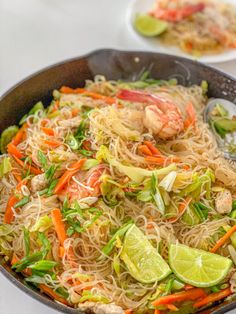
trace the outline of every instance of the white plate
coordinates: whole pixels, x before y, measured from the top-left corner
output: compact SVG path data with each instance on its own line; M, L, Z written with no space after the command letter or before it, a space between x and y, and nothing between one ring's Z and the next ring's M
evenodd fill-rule
M144 48L149 50L158 52L171 54L173 55L185 57L203 62L210 63L215 63L224 62L236 59L236 49L231 49L219 54L214 55L210 55L204 56L197 58L183 52L178 47L172 46L167 46L162 44L158 38L150 38L144 37L138 34L133 27L133 22L137 13L141 13L143 14L149 11L153 6L156 0L132 0L130 5L127 11L127 18L126 16L128 28L132 35L142 44ZM223 0L227 3L234 5L236 5L236 0Z

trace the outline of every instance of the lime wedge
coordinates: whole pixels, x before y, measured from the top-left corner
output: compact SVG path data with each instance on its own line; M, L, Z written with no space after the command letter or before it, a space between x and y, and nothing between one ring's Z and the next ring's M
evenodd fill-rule
M161 280L167 276L171 273L171 271L168 265L157 251L151 244L146 237L134 224L127 232L124 239L123 248L121 254L121 258L124 262L131 276L135 278L138 281L144 283L150 283Z
M134 28L142 35L149 37L157 36L164 32L168 27L168 23L164 21L160 20L159 20L148 15L137 15L134 21Z
M172 270L178 278L184 282L192 285L196 287L210 287L219 283L225 278L228 273L230 268L232 265L232 261L229 259L216 254L211 253L179 244L171 244L169 251L169 263Z

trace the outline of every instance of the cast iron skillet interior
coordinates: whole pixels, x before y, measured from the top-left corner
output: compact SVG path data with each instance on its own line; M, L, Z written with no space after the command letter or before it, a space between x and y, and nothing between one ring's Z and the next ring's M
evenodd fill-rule
M51 66L29 77L22 81L7 92L0 99L0 132L10 125L17 124L20 119L37 101L42 100L44 105L48 105L52 98L52 91L59 88L63 85L74 87L83 87L85 79L93 79L94 75L99 74L105 75L107 79L112 79L135 80L146 70L150 71L151 77L161 79L177 78L179 83L186 86L193 84L200 84L203 79L209 82L209 97L224 98L236 103L236 79L208 66L184 58L156 53L131 51L127 52L108 49L104 49L95 51L85 56L76 58ZM13 272L5 262L2 256L0 259L0 270L3 275L24 292L41 302L51 307L64 313L71 313L82 314L80 311L55 302L37 291L25 286L22 282L23 277L19 274ZM236 297L219 304L201 313L209 313L220 314L236 308Z

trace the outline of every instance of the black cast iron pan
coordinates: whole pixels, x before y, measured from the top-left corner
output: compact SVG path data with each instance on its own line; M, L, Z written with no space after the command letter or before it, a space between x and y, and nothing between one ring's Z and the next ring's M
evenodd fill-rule
M151 77L161 79L177 78L180 84L187 86L193 84L200 84L203 79L209 82L209 97L224 98L236 103L236 79L215 69L197 62L182 58L158 53L130 51L127 52L108 49L101 49L93 52L85 56L72 59L63 62L49 67L27 78L16 85L3 95L0 99L0 132L10 125L17 124L20 119L37 101L42 100L45 105L49 104L51 100L52 91L59 88L63 85L74 87L83 86L86 79L91 79L97 74L105 75L107 79L119 80L117 79L130 80L139 77L142 72L146 70L150 71ZM77 310L55 302L37 291L25 286L22 282L22 276L13 272L9 266L4 261L3 257L0 257L0 270L3 275L24 292L41 302L51 307L64 313L73 314L83 314ZM208 313L221 314L236 308L236 297L235 297L201 313Z

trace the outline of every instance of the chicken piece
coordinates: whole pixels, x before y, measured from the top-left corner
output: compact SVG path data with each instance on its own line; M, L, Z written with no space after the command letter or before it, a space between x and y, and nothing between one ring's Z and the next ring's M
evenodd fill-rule
M31 183L31 188L32 192L35 192L40 191L46 188L48 183L48 181L45 175L45 173L37 175L36 176L32 178Z
M114 304L106 304L90 302L85 302L87 303L79 304L78 308L82 311L87 314L124 314L124 310L121 307Z
M232 208L232 197L231 193L228 189L224 189L223 191L218 193L216 197L215 204L215 208L218 213L222 214L226 214L230 212L231 212Z

